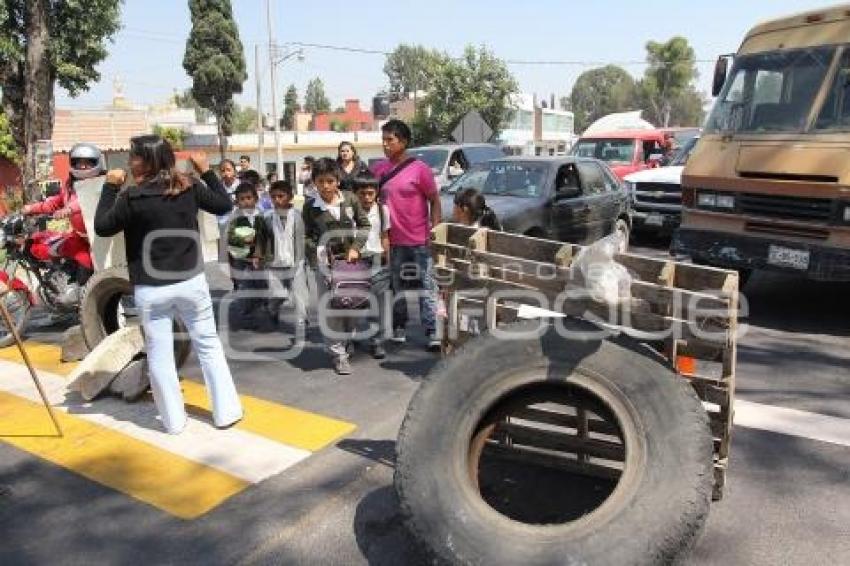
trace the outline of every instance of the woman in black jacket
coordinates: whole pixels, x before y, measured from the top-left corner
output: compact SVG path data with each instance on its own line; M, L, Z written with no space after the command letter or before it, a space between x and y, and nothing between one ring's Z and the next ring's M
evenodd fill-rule
M367 165L360 159L354 146L351 142L343 141L338 145L338 153L337 164L340 170L340 178L339 189L351 195L354 189L354 179L364 171L368 171Z
M209 288L204 275L198 220L199 209L218 216L229 212L233 205L229 196L203 154L192 154L191 162L203 182L176 171L174 154L169 144L157 136L148 135L131 139L130 171L137 185L121 190L127 174L121 169L108 171L95 218L95 232L102 237L110 237L124 231L127 262L136 304L141 311L153 395L165 428L170 434L180 434L187 422L173 351L173 315L179 316L188 329L212 400L214 424L223 429L242 419L242 409L215 325Z

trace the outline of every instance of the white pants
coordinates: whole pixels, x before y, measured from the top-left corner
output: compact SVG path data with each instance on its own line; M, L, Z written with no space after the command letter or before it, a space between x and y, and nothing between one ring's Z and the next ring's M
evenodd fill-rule
M216 426L228 426L242 417L242 409L216 328L209 288L203 273L180 283L163 286L136 286L134 292L136 304L142 315L152 392L165 429L172 434L179 434L185 427L187 419L175 364L173 332L173 317L176 313L187 328L201 367L213 410L213 419Z

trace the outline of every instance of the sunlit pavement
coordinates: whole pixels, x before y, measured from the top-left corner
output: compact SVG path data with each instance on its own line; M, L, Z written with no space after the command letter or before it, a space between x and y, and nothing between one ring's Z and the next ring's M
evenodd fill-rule
M424 352L421 334L402 347L391 346L389 358L378 363L361 350L355 354L353 376L335 376L313 330L303 354L291 361L231 361L233 371L250 416L237 428L221 432L210 427L198 368L190 360L184 389L194 422L185 438L161 435L150 400L131 406L108 399L84 405L70 395L55 399L74 450L51 438L50 422L10 352L0 355L0 531L0 564L85 563L245 563L402 564L422 561L401 527L391 485L396 434L409 397L437 358ZM696 564L835 564L850 563L850 447L840 441L850 419L850 351L850 303L846 299L847 286L807 283L758 273L745 289L750 304L749 331L740 343L737 392L743 425L735 429L726 498L713 506L705 533L689 562ZM61 336L61 327L35 327L29 339L55 396L67 368L50 360L51 349ZM238 332L232 342L273 356L287 349L291 340L281 335ZM637 252L663 256L663 241L634 246Z

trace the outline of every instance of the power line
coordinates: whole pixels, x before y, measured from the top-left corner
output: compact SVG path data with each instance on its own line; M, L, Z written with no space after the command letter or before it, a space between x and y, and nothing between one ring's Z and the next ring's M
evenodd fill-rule
M573 66L596 67L610 65L627 66L652 65L645 60L619 60L606 61L598 60L534 60L506 59L505 64L519 66ZM370 55L390 56L393 52L378 49L341 45L294 41L286 43L299 47L319 49L323 50ZM146 39L152 39L184 43L184 40L176 40L172 36L158 32L136 28L125 27L129 34ZM693 64L707 64L714 63L715 59L694 59ZM665 65L670 65L688 61L689 60L664 62ZM463 57L452 57L457 61Z

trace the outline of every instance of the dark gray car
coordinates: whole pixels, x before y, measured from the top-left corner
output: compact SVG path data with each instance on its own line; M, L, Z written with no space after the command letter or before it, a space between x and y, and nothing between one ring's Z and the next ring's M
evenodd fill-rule
M618 230L627 242L630 229L628 195L622 184L604 163L594 159L567 157L511 157L493 160L475 166L451 184L442 194L443 219L451 221L455 194L469 188L476 188L484 195L488 206L493 209L506 231L510 232L583 244L591 243Z

